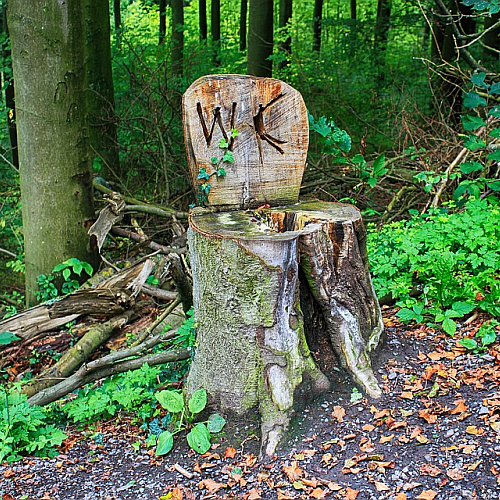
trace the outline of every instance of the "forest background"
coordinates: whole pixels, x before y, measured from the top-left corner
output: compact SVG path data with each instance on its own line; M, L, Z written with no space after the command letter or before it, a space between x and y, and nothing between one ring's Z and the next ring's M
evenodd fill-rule
M178 225L199 193L191 187L186 163L180 106L181 94L200 75L219 73L247 73L283 79L301 92L310 114L311 144L301 195L357 204L369 226L369 248L375 287L381 301L398 302L401 320L427 322L454 334L457 320L477 309L490 315L487 329L464 345L474 351L495 343L500 311L500 264L498 206L499 177L498 124L500 8L496 0L428 1L379 0L342 2L338 0L227 2L131 1L115 0L104 7L111 20L111 46L114 94L106 95L101 114L94 113L92 126L98 131L113 129L107 138L113 152L96 150L93 160L94 192L99 193L105 187L124 194L133 204L172 209L179 217L160 218L153 210L142 210L140 225L150 239L170 246ZM0 215L0 314L6 318L24 308L23 276L25 268L12 75L10 44L4 15L2 83L5 97L1 132ZM37 300L50 299L79 285L75 281L86 267L61 258L56 267L37 271ZM126 259L134 245L128 238L114 238L104 252L114 263ZM252 21L265 31L256 38L248 28ZM127 216L128 229L138 229ZM3 338L3 344L12 343L12 338Z

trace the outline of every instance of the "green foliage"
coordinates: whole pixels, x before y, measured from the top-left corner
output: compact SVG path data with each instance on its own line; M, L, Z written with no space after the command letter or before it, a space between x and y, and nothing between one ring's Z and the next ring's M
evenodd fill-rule
M38 300L43 302L54 299L61 294L68 294L78 289L80 285L78 280L72 278L72 274L81 277L83 270L90 278L94 272L92 266L88 263L75 258L71 258L61 263L56 265L49 275L38 275L36 279L39 289L36 294ZM62 276L62 283L59 290L55 283L58 281L58 276Z
M497 334L497 330L500 324L497 320L489 320L491 321L484 322L477 332L475 333L474 338L464 338L459 340L458 343L464 347L472 351L477 352L484 352L489 345L493 344L496 340Z
M66 437L62 431L53 425L47 423L48 419L46 411L38 406L30 406L25 395L15 390L8 391L0 386L0 463L6 460L10 462L18 460L24 455L32 454L42 457L51 457L57 454L53 446L59 446Z
M21 339L12 333L7 331L4 332L0 333L0 345L8 345L13 342Z
M169 390L165 390L154 395L163 408L173 415L171 417L172 429L158 433L156 455L163 455L171 451L174 443L174 435L182 431L190 429L186 437L189 445L193 450L201 454L209 450L211 445L211 434L220 432L226 423L224 418L217 414L212 414L206 422L201 422L194 424L195 416L205 409L207 402L207 392L202 388L195 392L186 404L183 396L179 391ZM154 439L150 435L149 443L155 443Z
M475 307L500 317L500 282L498 272L500 268L500 249L498 242L500 235L500 208L498 199L491 196L485 199L470 199L461 210L443 208L423 217L415 213L410 220L389 224L378 232L370 231L368 237L371 271L376 292L379 297L391 294L403 308L397 314L402 320L421 322L425 319L441 325L446 332L453 334L456 328L455 318L459 318L471 312ZM420 300L410 297L416 292L421 294Z
M106 380L99 386L87 386L78 391L78 396L64 405L62 409L66 416L74 422L90 422L100 419L110 418L119 411L124 411L128 412L141 409L149 408L149 413L153 412L151 404L153 400L153 394L161 368L157 366L153 367L144 364L141 368L121 374L117 374Z

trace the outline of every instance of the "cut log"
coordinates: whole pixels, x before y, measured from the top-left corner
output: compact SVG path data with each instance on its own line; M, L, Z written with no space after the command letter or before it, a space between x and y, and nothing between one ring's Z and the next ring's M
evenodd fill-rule
M192 264L195 315L197 323L197 348L187 382L188 395L203 386L220 411L245 417L258 409L261 418L262 456L272 456L286 429L293 409L302 396L326 390L330 384L326 375L320 371L311 354L310 345L319 341L318 335L326 334L341 366L347 368L354 379L369 396L378 397L381 392L370 366L370 354L378 344L382 331L381 313L372 286L366 255L365 235L359 211L352 206L319 202L308 202L280 208L261 208L254 211L212 212L207 209L193 209L188 236ZM311 315L302 316L302 308L306 304L321 314L324 329L316 329L309 324Z
M197 188L204 180L198 176L203 169L211 177L208 181L211 185L208 195L207 204L222 209L233 209L255 207L265 203L273 205L292 203L297 201L308 149L309 133L307 112L301 94L284 82L270 78L261 78L242 75L212 75L199 78L188 88L183 99L183 116L188 164L193 185ZM225 151L220 146L220 139L226 140L235 162L220 162ZM215 176L216 166L224 166L226 176ZM238 131L236 136L230 135L233 130Z

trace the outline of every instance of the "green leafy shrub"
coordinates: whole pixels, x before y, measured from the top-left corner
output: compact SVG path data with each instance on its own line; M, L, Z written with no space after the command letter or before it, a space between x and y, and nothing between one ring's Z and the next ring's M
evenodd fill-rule
M401 221L387 225L378 232L371 230L368 236L368 246L374 286L379 297L390 294L404 308L397 314L405 321L414 320L418 322L431 317L435 323L440 323L447 333L454 333L456 325L453 319L464 316L476 307L496 316L500 316L500 248L498 244L500 236L500 210L498 198L491 196L485 199L471 198L460 211L452 208L436 210L429 215L421 216L415 213L409 221ZM409 294L416 291L421 294L418 301Z
M22 455L33 455L43 457L47 456L51 457L57 454L53 446L59 446L66 437L62 431L53 425L47 423L48 417L45 410L37 406L30 406L27 401L27 397L15 390L10 391L0 388L0 463L6 460L12 462L20 459Z
M226 422L224 418L218 414L211 414L207 421L194 424L195 416L205 409L207 402L207 392L202 388L195 392L186 404L183 396L180 391L166 390L159 392L155 396L161 406L171 414L171 424L173 430L166 430L160 433L157 437L157 446L156 455L163 455L171 451L173 444L174 435L182 431L189 429L186 439L190 447L195 451L202 454L209 450L211 445L211 435L221 431ZM154 444L154 437L153 440L148 439L149 444Z

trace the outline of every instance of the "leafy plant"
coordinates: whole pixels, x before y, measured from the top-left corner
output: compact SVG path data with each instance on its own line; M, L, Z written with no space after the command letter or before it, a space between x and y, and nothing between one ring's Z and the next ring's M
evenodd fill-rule
M88 263L75 258L71 258L55 266L49 275L38 275L36 279L39 289L36 293L38 300L43 301L51 300L60 295L60 293L65 294L71 293L79 288L80 284L78 280L72 278L72 274L81 277L83 270L90 278L94 272L92 266ZM55 285L59 274L62 278L62 282L60 289Z
M59 446L66 437L62 431L53 425L47 423L48 417L46 411L38 406L30 406L25 395L16 390L8 391L0 387L0 463L5 460L12 462L20 459L22 455L32 454L43 457L47 456L51 457L57 454L53 446Z
M157 444L156 455L163 455L171 451L173 444L174 435L185 430L190 429L186 437L189 445L193 450L201 454L209 450L211 445L210 440L213 434L221 431L226 422L224 418L218 414L211 414L207 421L203 422L194 423L195 416L205 409L207 402L207 394L205 389L201 388L194 393L186 404L183 396L180 391L166 390L159 392L155 396L161 406L171 414L171 424L172 430L166 430L160 433L157 438Z
M7 331L4 332L0 333L0 345L8 345L13 342L21 339L12 333Z
M489 345L493 344L496 340L496 331L500 324L497 320L491 320L483 323L479 329L474 336L476 338L464 338L459 340L458 343L464 347L475 352L484 352Z

